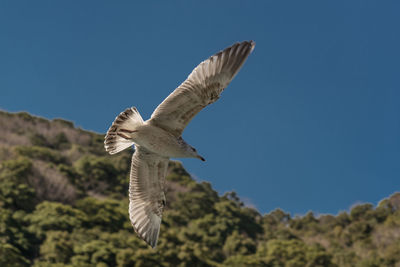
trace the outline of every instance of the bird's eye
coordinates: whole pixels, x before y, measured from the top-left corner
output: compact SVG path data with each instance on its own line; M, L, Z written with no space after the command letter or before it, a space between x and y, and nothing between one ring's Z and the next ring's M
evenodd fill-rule
M195 153L196 151L196 149L194 148L192 148Z

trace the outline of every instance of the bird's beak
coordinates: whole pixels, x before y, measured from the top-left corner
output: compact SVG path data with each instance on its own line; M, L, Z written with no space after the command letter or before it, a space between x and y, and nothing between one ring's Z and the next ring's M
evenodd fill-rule
M205 161L205 159L201 156L199 155L197 156L200 160Z

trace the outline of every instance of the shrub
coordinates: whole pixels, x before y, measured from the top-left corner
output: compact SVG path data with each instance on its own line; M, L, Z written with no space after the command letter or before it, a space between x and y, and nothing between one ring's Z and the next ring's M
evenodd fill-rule
M0 171L0 205L6 208L15 210L20 209L28 211L32 210L35 204L35 192L33 188L28 184L27 180L27 176L31 173L32 163L25 158L18 158L20 159L6 161L1 164Z
M66 162L66 159L59 153L51 149L45 147L33 146L29 147L25 146L18 146L14 148L18 155L25 156L30 158L39 159L45 161L49 161L57 164Z

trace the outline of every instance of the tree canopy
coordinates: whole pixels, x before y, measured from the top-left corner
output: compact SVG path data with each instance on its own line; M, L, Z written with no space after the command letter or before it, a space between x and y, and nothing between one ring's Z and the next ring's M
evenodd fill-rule
M376 207L368 203L356 205L348 212L343 212L337 215L325 215L315 216L311 211L303 216L292 216L278 208L267 214L260 214L257 210L245 206L234 191L219 196L210 183L194 181L180 163L171 160L166 183L167 205L164 214L157 249L152 249L136 236L129 221L127 192L129 179L130 152L123 152L112 157L103 152L103 136L74 128L72 123L60 119L50 121L23 113L15 114L0 112L0 201L0 266L256 266L276 267L359 266L400 266L400 193L396 193L380 202Z

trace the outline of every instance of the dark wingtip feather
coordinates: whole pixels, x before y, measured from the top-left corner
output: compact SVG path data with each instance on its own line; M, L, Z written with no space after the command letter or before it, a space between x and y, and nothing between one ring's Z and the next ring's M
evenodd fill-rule
M220 57L224 54L228 55L224 60L222 69L229 70L231 74L231 81L239 71L242 66L252 51L254 50L255 46L255 42L251 40L249 41L245 41L236 43L229 47L219 52L214 56L219 57Z

